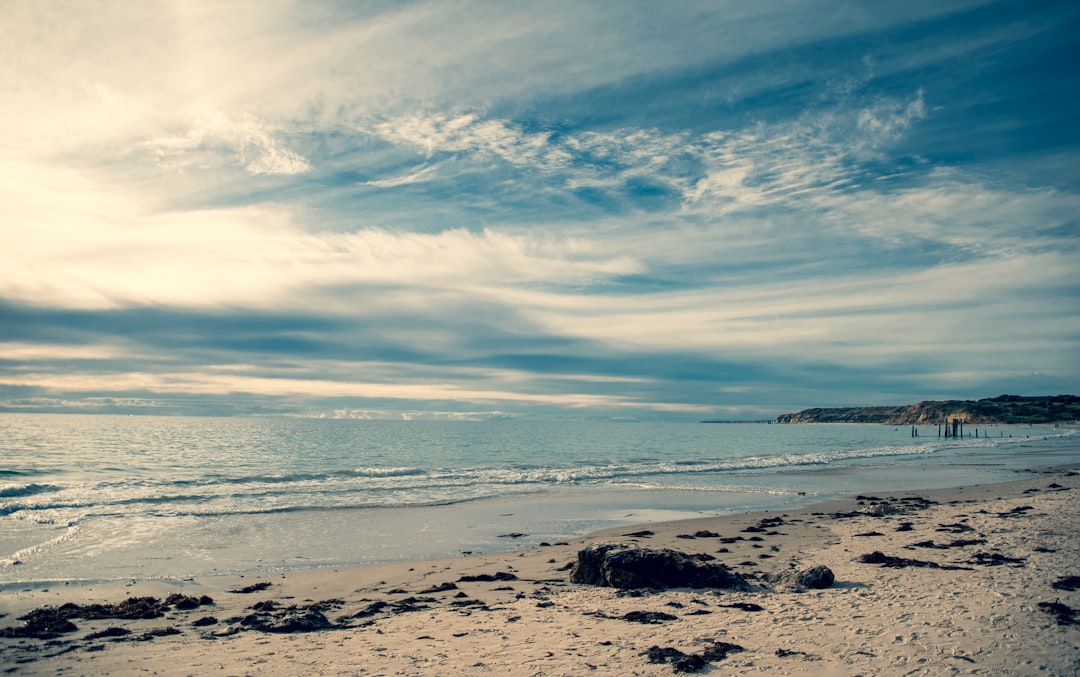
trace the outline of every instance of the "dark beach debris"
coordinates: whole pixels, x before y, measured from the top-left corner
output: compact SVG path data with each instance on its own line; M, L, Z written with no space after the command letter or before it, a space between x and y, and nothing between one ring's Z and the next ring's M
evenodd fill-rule
M648 611L632 611L623 615L621 619L628 622L633 622L645 624L658 624L670 621L678 620L678 616L664 612Z
M938 525L935 529L935 531L939 532L956 534L974 531L974 528L965 524L957 522L958 523L942 524Z
M902 522L896 529L897 532L908 532L914 530L914 522Z
M878 550L859 556L855 561L868 564L879 564L887 568L899 568L914 567L931 568L947 570L973 570L969 567L964 567L960 566L939 564L935 562L912 559L886 555Z
M858 511L850 511L848 512L840 512L830 513L829 516L834 519L844 519L860 517L866 516L864 512Z
M629 537L648 538L656 534L652 530L641 530L640 531L632 532L624 535L624 537Z
M238 594L249 594L263 591L271 587L274 584L264 581L249 585L239 589L230 590L227 592Z
M105 638L112 638L125 637L131 635L132 631L126 628L115 626L111 626L100 631L90 633L83 639L88 640L93 640Z
M1033 506L1027 505L1015 507L1008 511L996 513L996 516L1000 518L1011 518L1025 516L1027 512L1033 510Z
M174 593L166 598L163 604L179 610L188 610L197 608L201 606L214 604L214 600L211 597L204 595L198 598L178 593Z
M133 638L132 641L150 641L158 637L162 637L182 634L182 631L175 627L171 626L159 628L153 629Z
M1080 620L1077 619L1078 611L1058 601L1054 602L1039 602L1037 607L1041 610L1052 615L1055 619L1058 625L1064 626L1069 625L1080 625Z
M248 615L241 620L240 624L250 629L271 633L283 633L306 632L329 629L334 626L319 609L312 606L303 607L299 606L291 606L286 608L261 611Z
M687 654L672 647L666 647L652 646L643 655L647 655L649 663L656 664L671 664L675 673L693 673L701 671L707 663L700 654Z
M779 535L779 532L772 531L775 527L787 523L780 517L768 517L758 521L756 525L749 526L741 530L744 533L764 533L767 535Z
M681 534L676 536L677 538L684 539L711 538L719 538L721 534L707 530L699 530L692 534Z
M1046 546L1038 546L1033 548L1033 552L1040 553L1056 553L1057 549L1045 547Z
M649 549L617 544L595 544L578 551L578 560L571 572L570 579L572 583L628 589L647 588L663 589L672 588L717 588L741 591L750 591L752 586L743 578L718 562L704 562L694 556L668 549Z
M736 603L720 604L719 607L738 609L747 612L757 612L764 611L764 607L754 603L740 602L736 602Z
M218 619L212 616L204 616L206 617L201 617L192 621L191 625L195 627L203 627L212 625L216 625L218 623Z
M987 543L985 539L955 539L947 544L939 544L931 540L917 542L905 547L910 548L920 548L939 549L943 550L953 548L965 547L973 545L979 545Z
M449 606L460 609L467 608L474 608L480 610L490 610L485 603L480 600L472 599L457 599L449 603Z
M775 573L765 575L763 579L775 588L799 592L809 589L824 589L830 587L835 581L835 575L827 566L819 565L801 569L790 569Z
M512 581L519 580L517 576L510 572L501 572L503 571L492 574L462 575L457 582L493 582Z
M881 536L885 535L881 532L875 531L870 531L868 532L860 533L852 535L855 537L872 537Z
M343 620L367 618L381 613L390 614L398 614L419 611L431 608L430 603L435 602L435 598L425 597L421 598L411 597L392 602L378 601L372 602L362 610L346 617Z
M175 594L163 601L153 597L130 597L117 604L95 604L83 605L68 603L56 607L47 606L36 609L17 619L25 622L22 627L8 628L0 632L0 636L51 639L61 634L76 632L77 626L70 621L77 619L94 620L121 619L126 620L138 620L159 618L172 608L183 609L195 608L205 604L213 604L213 600L207 596L197 598Z
M745 651L743 647L738 645L724 642L717 642L705 648L700 654L688 654L672 647L665 647L653 646L641 654L647 656L650 663L655 664L671 664L675 673L692 673L702 671L708 663L722 661L733 653Z
M860 512L865 515L876 517L882 517L890 515L901 514L908 511L902 506L890 503L876 503L865 507Z
M812 661L821 660L820 656L802 651L780 648L775 651L775 655L780 658L795 657L800 657L806 661Z
M1054 590L1070 591L1075 591L1080 589L1080 576L1071 575L1062 577L1050 584Z
M524 533L518 532L511 532L513 533L504 534L497 536L500 538L505 538L516 539L523 538L529 535Z
M445 582L439 585L431 587L420 592L419 594L430 594L454 590L458 590L458 586L452 582Z
M1008 557L999 553L977 552L967 561L967 563L985 566L995 566L1008 565L1016 567L1024 567L1026 563L1026 558L1018 558Z
M64 634L75 632L79 629L68 616L55 607L42 607L17 618L24 621L24 626L0 629L0 637L18 638L22 637L40 639L52 639Z

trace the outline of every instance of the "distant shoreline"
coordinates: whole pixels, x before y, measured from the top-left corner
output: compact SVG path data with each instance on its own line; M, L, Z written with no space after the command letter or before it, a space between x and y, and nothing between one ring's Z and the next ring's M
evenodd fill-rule
M1002 395L997 397L975 400L922 401L912 405L820 408L813 408L778 416L774 423L781 424L804 423L872 423L888 425L939 425L955 420L967 425L1013 425L1022 424L1045 425L1074 423L1080 420L1080 397L1072 395L1033 396Z

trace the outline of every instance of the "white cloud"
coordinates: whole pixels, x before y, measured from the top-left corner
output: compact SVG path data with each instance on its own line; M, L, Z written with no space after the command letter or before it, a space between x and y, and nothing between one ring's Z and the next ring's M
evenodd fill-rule
M164 136L150 139L143 144L158 155L159 163L172 169L215 163L216 155L224 150L232 156L251 174L274 174L289 175L306 173L312 168L307 160L284 146L267 126L249 114L236 119L231 119L222 113L216 111L200 117L184 134L177 136Z
M485 404L497 403L554 406L572 409L605 408L629 408L660 411L707 412L712 408L699 405L647 401L621 395L563 392L551 394L501 387L508 384L492 384L491 388L478 388L446 383L403 384L362 382L344 378L334 379L266 377L238 374L205 373L201 372L150 372L56 374L23 373L0 376L1 382L9 385L40 388L70 393L143 391L163 395L209 395L223 393L269 396L338 397L440 402L450 401Z
M430 234L367 228L347 233L309 233L298 227L290 210L273 205L171 212L157 212L126 195L117 194L75 172L47 169L28 176L19 174L22 168L0 166L0 191L6 213L0 231L7 245L0 254L0 295L12 300L70 307L114 307L128 305L302 307L319 288L366 284L457 290L555 280L583 284L606 276L630 273L641 269L632 258L603 250L594 242L489 229L476 234L461 228Z

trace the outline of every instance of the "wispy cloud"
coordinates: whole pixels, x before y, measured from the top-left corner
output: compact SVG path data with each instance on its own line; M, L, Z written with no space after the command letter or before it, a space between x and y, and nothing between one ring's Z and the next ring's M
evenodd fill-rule
M191 167L204 169L215 164L223 152L253 175L268 174L292 175L307 173L312 167L303 157L285 147L268 127L249 114L233 120L218 111L200 117L181 136L164 136L148 140L145 145L156 154L158 161L168 169L181 170Z
M1076 390L1078 195L1075 74L1064 66L1079 10L1068 5L970 2L859 6L828 0L766 8L744 3L680 3L661 12L645 5L419 3L353 6L277 0L256 5L179 4L130 9L17 2L5 11L6 41L0 41L0 146L0 405L101 410L148 406L203 412L228 401L230 409L358 415L500 416L559 412L697 417L843 401L996 394L1000 390Z

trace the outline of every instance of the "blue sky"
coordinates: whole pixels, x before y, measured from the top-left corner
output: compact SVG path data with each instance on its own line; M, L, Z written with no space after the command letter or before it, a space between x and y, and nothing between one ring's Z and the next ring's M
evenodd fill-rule
M478 419L515 416L756 420L807 407L1080 391L1080 46L1080 6L1073 2L535 2L15 2L5 2L0 48L0 410Z

